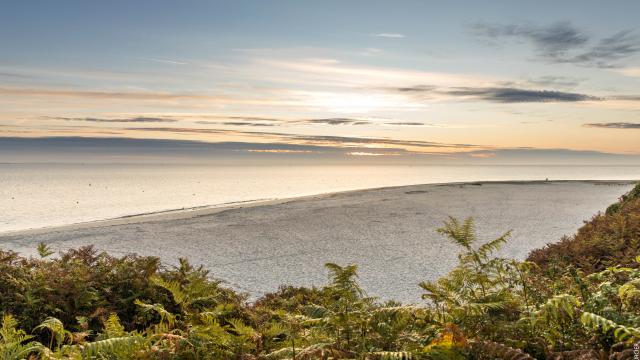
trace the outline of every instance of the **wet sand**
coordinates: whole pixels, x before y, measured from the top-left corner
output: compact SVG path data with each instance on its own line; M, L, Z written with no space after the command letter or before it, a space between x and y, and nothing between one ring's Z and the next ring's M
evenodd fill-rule
M276 289L280 285L321 285L327 280L323 264L330 261L341 264L358 263L360 270L360 280L369 295L415 303L420 301L419 281L436 279L455 265L458 249L440 236L435 231L449 215L461 218L470 216L475 218L480 239L489 240L512 228L513 237L500 254L522 260L530 250L558 240L562 235L571 234L586 220L632 188L634 182L620 181L552 181L548 182L494 182L418 185L353 191L296 198L173 211L65 226L0 234L0 247L18 251L24 254L34 254L38 242L48 243L55 251L92 244L97 248L115 254L135 253L160 257L165 263L175 264L178 257L186 257L194 264L203 265L230 285L255 297Z

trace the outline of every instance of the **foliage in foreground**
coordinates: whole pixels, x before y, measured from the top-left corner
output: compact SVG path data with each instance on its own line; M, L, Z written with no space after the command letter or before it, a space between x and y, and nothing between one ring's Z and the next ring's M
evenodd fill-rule
M615 239L618 247L630 244L626 251L636 251L633 257L626 252L619 265L608 255L595 252L587 262L577 254L575 263L564 257L550 259L541 252L532 254L532 261L520 262L495 256L496 251L508 240L509 233L482 244L476 239L473 221L449 219L439 231L446 239L460 246L459 265L438 281L421 283L425 303L420 306L409 306L394 302L381 302L368 296L359 285L356 265L326 264L330 282L322 288L285 287L252 303L215 280L202 268L194 268L182 259L177 267L164 268L156 258L129 255L119 258L87 248L67 251L54 259L45 245L39 247L40 259L24 258L12 252L0 251L0 312L4 313L0 333L0 359L410 359L549 359L633 359L633 343L640 343L640 259L634 246L638 241L640 200L626 197L614 211L596 216L572 241L577 242L589 235L589 246L603 246L595 238L607 243ZM625 219L623 232L618 228L621 217Z

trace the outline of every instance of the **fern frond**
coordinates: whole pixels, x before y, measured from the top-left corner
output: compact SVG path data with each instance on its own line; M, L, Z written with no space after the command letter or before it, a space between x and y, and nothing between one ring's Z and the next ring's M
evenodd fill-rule
M459 220L451 216L445 221L443 227L436 230L439 233L446 236L455 243L471 250L471 245L475 242L476 238L475 231L475 226L473 218L466 218L462 224L460 224Z
M63 323L59 319L52 317L48 317L40 324L34 328L34 331L39 330L49 330L51 337L51 341L49 346L52 347L54 339L57 346L60 347L64 344L67 339L71 339L72 337L71 333L65 329Z
M623 326L601 316L590 312L583 312L583 313L580 319L583 325L588 328L594 330L599 330L605 333L613 329L613 334L617 341L627 341L633 339L640 339L640 329L636 328Z
M137 346L143 342L143 338L139 336L126 336L122 337L118 337L86 343L81 348L84 355L89 358L92 358L99 354L113 354L122 353L127 354L133 353Z
M151 277L151 282L155 285L163 288L169 291L171 294L175 303L179 305L183 303L187 298L186 293L182 289L181 285L176 281L168 281L158 276Z
M37 247L37 251L40 257L43 259L53 254L54 253L49 246L42 242L40 242Z
M126 332L123 326L121 325L119 317L115 313L110 315L104 323L104 331L105 335L109 338L125 336Z
M491 241L480 246L477 251L482 257L486 258L494 252L499 250L508 240L512 232L508 231L499 237Z
M564 319L570 319L574 317L578 311L578 309L581 304L573 295L565 294L561 294L550 299L536 311L531 314L531 319L534 326L540 321L547 323Z
M229 322L233 331L237 334L240 335L251 337L256 335L256 332L252 327L245 324L239 319L233 319L229 320Z
M147 304L137 299L133 302L137 305L143 308L145 312L154 312L160 315L162 322L166 321L169 326L172 326L175 322L175 315L168 311L160 304Z
M271 338L275 337L279 335L285 334L289 331L288 330L285 326L280 323L271 323L268 327L263 330L262 333L266 336Z
M330 272L330 279L332 283L332 286L340 290L354 294L360 295L364 295L364 290L357 284L357 265L351 265L341 266L334 263L326 263L325 266Z

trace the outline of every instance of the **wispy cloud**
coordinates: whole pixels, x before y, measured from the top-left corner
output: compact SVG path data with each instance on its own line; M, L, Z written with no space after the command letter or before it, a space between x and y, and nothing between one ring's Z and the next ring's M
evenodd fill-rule
M274 127L278 126L282 127L304 125L355 126L363 125L376 126L434 126L421 122L395 121L386 118L344 117L312 118L300 119L268 117L224 115L200 114L167 114L158 113L151 115L126 115L118 117L75 117L47 116L37 117L41 119L59 120L73 122L112 123L175 123L181 121L204 125L219 125L243 127Z
M256 106L305 107L310 105L302 99L296 98L286 91L270 96L257 95L253 97L246 95L236 94L232 95L228 94L186 93L153 91L149 90L137 91L110 91L75 89L48 88L0 87L0 95L7 95L22 100L34 98L50 101L54 99L76 99L110 101L122 102L155 103L176 107L186 107L199 108L213 106L237 105Z
M393 126L434 126L436 125L421 123L423 122L386 122L388 123L384 123L384 125Z
M119 91L115 92L109 91L92 91L59 89L37 88L20 88L16 87L8 88L0 88L0 94L16 96L31 96L54 97L72 97L81 98L104 99L139 100L220 100L229 98L224 96L217 96L198 94L187 94L169 93L145 91L133 92Z
M373 123L369 121L361 119L351 118L327 118L305 119L272 118L249 117L235 116L225 117L221 116L220 119L229 120L235 120L233 121L211 121L207 120L195 121L199 124L212 125L221 125L219 124L234 126L280 126L306 124L311 125L368 125Z
M208 114L204 115L196 115L195 118L217 119L217 121L207 120L199 120L194 122L198 124L209 125L217 125L222 124L234 126L276 126L287 120L284 119L264 117L248 116L235 116L213 115Z
M533 78L528 79L527 82L534 85L539 86L549 87L556 88L554 87L569 88L573 88L581 83L587 79L583 78L579 78L573 77L548 75L544 76Z
M269 127L276 126L276 124L272 123L267 123L247 122L233 122L230 121L226 122L221 122L220 124L224 125L233 126L243 126L262 127ZM201 121L197 123L199 123L203 124L204 123L208 123L206 122Z
M630 30L623 30L604 38L594 39L584 31L567 22L560 22L545 26L526 24L499 24L479 23L472 26L472 30L475 34L494 41L503 38L513 38L525 40L533 45L538 56L543 60L554 63L570 63L582 66L605 68L619 67L622 59L628 58L640 52L640 39Z
M369 148L384 148L396 146L406 150L411 148L416 149L439 149L458 150L462 149L484 147L479 145L455 143L444 143L419 140L409 140L373 137L338 136L326 135L317 135L293 134L278 132L262 132L216 129L175 127L136 127L123 129L129 131L152 132L159 132L212 135L232 135L259 138L263 141L277 140L292 144L298 144L322 146L355 147L363 146Z
M185 62L174 60L158 58L144 58L144 60L165 64L176 65L187 65L187 63Z
M616 100L627 101L636 102L640 101L640 95L616 95L609 98L612 100Z
M311 153L314 151L308 150L302 150L280 149L248 149L247 152L256 153L268 153L289 154Z
M320 118L318 119L309 119L294 121L297 123L313 124L336 125L369 125L373 123L368 120L353 118Z
M32 78L32 76L18 73L8 72L0 72L0 77L12 78L19 79L25 79Z
M254 117L232 116L208 116L222 119L219 121L201 120L194 122L198 124L210 125L251 126L263 126L267 127L278 126L303 125L319 125L342 126L356 126L360 125L381 126L434 126L423 122L395 121L387 121L390 119L384 119L340 117L324 118L295 119L285 118L268 118ZM234 121L224 121L226 120L236 120Z
M494 77L480 75L440 72L426 71L402 68L383 67L335 62L320 62L314 59L270 58L257 58L253 60L262 72L262 76L267 72L279 77L285 81L295 73L296 83L304 83L355 88L363 86L379 86L383 84L405 84L409 82L423 81L438 85L467 85L490 82L496 80Z
M152 117L139 117L112 119L102 118L86 117L82 118L74 117L48 117L56 120L75 121L91 122L104 123L170 123L177 122L177 119L164 118Z
M372 35L376 37L389 38L393 38L397 39L401 38L405 38L405 35L400 33L379 33Z
M541 56L548 58L557 58L565 54L568 50L580 47L589 42L589 36L569 23L567 22L560 22L547 26L539 26L528 24L502 24L478 23L472 26L472 31L479 35L493 39L497 39L507 37L521 38L529 41L536 46L536 49Z
M640 123L622 122L606 122L604 123L589 123L582 125L585 127L597 128L616 129L640 129Z
M388 153L372 152L368 152L358 151L356 152L350 152L346 153L347 155L352 156L398 156L402 154L400 153Z
M611 68L619 66L618 61L636 54L640 51L640 39L628 29L617 33L609 37L601 39L597 44L586 51L569 58L560 59L559 62L577 63L577 64L593 66L604 68Z

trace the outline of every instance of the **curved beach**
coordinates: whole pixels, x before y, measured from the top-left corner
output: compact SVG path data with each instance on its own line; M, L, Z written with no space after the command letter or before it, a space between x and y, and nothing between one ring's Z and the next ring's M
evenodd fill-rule
M157 256L169 263L175 263L178 257L186 257L197 265L202 265L237 289L247 292L253 297L275 290L281 284L302 285L320 284L325 281L324 262L359 263L361 282L370 295L418 303L420 291L417 285L420 281L435 279L448 271L456 262L456 248L440 237L435 231L449 215L456 217L475 217L481 239L490 239L512 228L513 237L502 251L502 255L522 259L530 250L558 240L565 234L571 234L587 219L613 202L632 187L632 181L540 181L433 184L360 190L296 198L138 216L59 227L0 234L0 243L3 248L33 255L38 242L45 242L57 251L87 245L116 254L132 253Z

